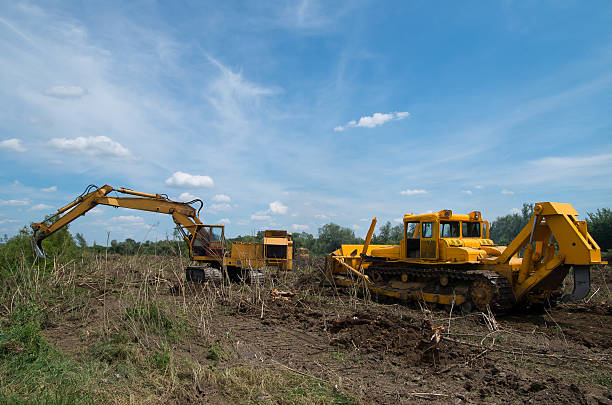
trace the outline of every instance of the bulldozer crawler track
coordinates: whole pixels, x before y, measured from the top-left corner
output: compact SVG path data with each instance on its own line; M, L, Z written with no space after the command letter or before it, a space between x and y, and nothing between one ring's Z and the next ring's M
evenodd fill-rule
M442 277L447 277L448 281L448 286L452 288L462 283L468 283L471 285L480 280L484 281L493 291L490 301L484 304L479 305L479 309L485 309L487 303L493 309L497 311L510 310L515 304L514 294L510 282L503 276L495 272L486 270L467 269L452 269L440 267L430 268L425 268L411 267L404 265L396 265L374 264L367 268L366 274L377 274L387 280L405 275L407 282L423 282L430 286L437 285Z

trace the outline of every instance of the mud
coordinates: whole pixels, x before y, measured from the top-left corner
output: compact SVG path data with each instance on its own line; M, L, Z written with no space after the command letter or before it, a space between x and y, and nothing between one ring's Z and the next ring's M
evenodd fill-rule
M544 311L525 311L496 316L494 329L482 313L461 314L445 312L441 309L394 303L379 303L360 299L320 286L317 272L297 274L282 285L263 286L253 294L257 299L238 295L217 297L212 315L206 322L207 341L220 341L233 356L215 362L215 367L239 364L280 368L332 383L338 390L352 395L361 403L391 404L436 403L459 403L519 404L526 403L577 404L612 404L612 368L609 361L612 350L612 305L603 300L561 305ZM169 300L193 301L199 306L206 288L187 286L172 280L159 291ZM189 357L204 364L210 363L205 340L193 341L174 346L175 354ZM190 399L223 403L223 393L197 383L192 387L196 396ZM47 332L49 339L61 341L63 325L56 325ZM280 300L272 288L293 293ZM69 346L79 346L71 337ZM106 306L113 295L107 295ZM83 341L84 332L78 337Z

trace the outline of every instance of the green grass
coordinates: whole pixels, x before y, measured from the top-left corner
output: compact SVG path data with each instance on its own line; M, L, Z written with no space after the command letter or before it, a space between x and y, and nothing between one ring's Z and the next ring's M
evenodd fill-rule
M125 317L127 321L131 321L144 331L152 333L162 337L170 341L177 341L184 337L186 334L191 333L191 329L175 315L170 313L168 310L163 308L160 302L152 301L145 304L127 308L125 312Z
M602 386L607 388L612 389L612 376L605 374L597 372L594 372L590 377L591 382Z
M91 380L92 373L89 368L65 357L62 353L50 346L42 334L40 323L43 315L39 308L33 305L20 305L11 315L8 320L0 326L0 403L17 404L39 403L50 404L95 403Z

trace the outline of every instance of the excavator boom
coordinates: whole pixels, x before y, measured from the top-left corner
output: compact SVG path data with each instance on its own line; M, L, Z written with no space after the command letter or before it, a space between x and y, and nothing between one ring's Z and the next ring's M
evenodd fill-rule
M37 256L43 258L48 257L43 248L42 241L46 238L86 213L98 205L104 205L172 215L174 221L178 227L186 229L185 238L189 245L191 241L198 231L200 225L203 225L198 216L198 211L191 204L200 202L200 210L204 203L198 199L188 202L178 202L170 200L167 196L159 194L149 194L122 188L116 189L108 185L101 187L89 186L84 193L77 197L74 201L59 209L55 215L48 219L31 225L34 232L32 243L33 250ZM137 197L112 197L108 195L113 192Z

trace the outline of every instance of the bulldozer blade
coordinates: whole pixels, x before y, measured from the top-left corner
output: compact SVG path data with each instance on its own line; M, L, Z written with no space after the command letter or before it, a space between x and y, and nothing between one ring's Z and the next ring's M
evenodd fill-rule
M32 237L30 241L31 242L31 246L35 254L38 258L44 259L49 257L42 247L42 241L44 240L36 237Z
M562 297L561 301L563 302L576 301L585 298L588 294L590 290L590 271L588 266L574 266L573 268L574 288L573 292Z

